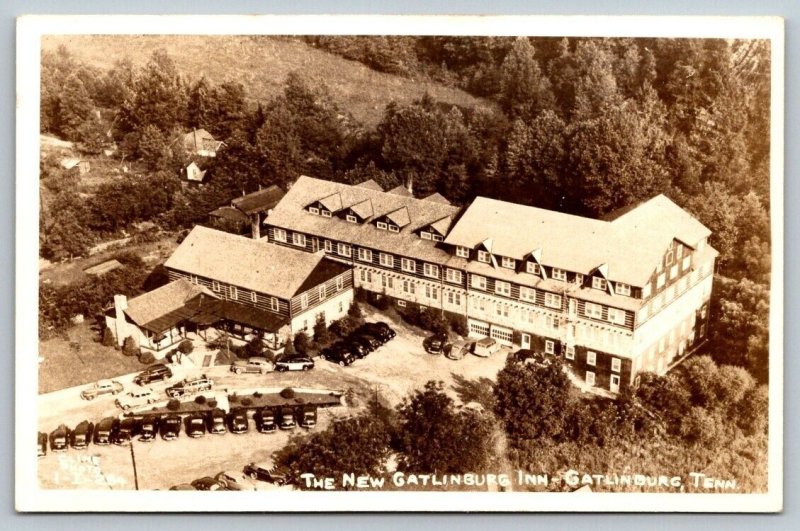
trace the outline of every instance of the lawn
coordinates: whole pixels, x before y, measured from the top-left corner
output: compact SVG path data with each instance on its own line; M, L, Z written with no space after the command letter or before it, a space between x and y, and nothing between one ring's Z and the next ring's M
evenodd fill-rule
M154 49L166 49L185 78L193 80L203 76L215 83L230 81L243 83L249 96L255 100L266 100L281 92L287 75L295 70L315 82L324 82L329 88L333 98L343 110L348 111L359 121L371 129L380 121L385 107L390 101L406 104L428 93L436 100L468 107L491 105L486 101L476 98L463 91L436 83L410 79L375 71L361 64L314 48L297 39L266 36L206 36L192 35L170 36L161 35L89 36L47 36L42 38L42 49L54 50L63 45L81 60L103 69L113 66L114 62L127 56L137 65L144 65Z
M39 365L39 394L89 383L104 378L109 378L141 370L143 366L136 357L130 358L125 356L119 351L109 347L104 347L96 338L96 334L90 327L88 322L71 327L67 332L68 338L53 338L39 343L39 355L42 359Z

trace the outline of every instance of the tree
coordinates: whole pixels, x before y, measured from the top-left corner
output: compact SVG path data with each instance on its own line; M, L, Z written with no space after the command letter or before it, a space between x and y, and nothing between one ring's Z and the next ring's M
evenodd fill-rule
M204 128L213 122L212 116L215 112L214 106L215 102L210 101L212 97L210 85L204 76L189 88L187 106L187 124L192 128Z
M554 108L555 100L549 81L535 58L535 50L528 37L518 37L514 42L503 61L499 71L500 83L500 91L499 98L504 111L512 118L517 118L528 121L533 119L543 111Z
M124 339L122 348L122 352L127 356L137 356L141 353L139 347L133 337L129 336Z
M283 353L283 358L289 358L297 354L297 351L294 346L294 342L289 337L285 343Z
M164 48L153 51L148 62L135 80L133 99L124 101L120 111L119 125L122 132L137 131L147 125L154 125L164 134L184 125L186 116L186 94L175 64Z
M60 133L65 138L69 140L79 140L80 136L79 131L84 122L89 119L93 108L92 101L82 81L78 76L73 74L68 77L60 89L58 103L57 126Z
M329 331L324 314L320 313L316 318L315 324L313 328L314 341L320 345L325 345L332 341L332 333Z
M307 437L293 437L285 447L278 452L275 458L277 464L287 470L290 481L301 489L307 489L300 475L312 472L316 477L332 477L341 478L344 474L367 475L378 477L384 473L386 462L390 454L389 444L390 436L387 427L381 420L370 414L364 414L356 417L334 421L327 429ZM349 490L354 487L339 486L344 490Z
M307 354L310 348L310 341L308 335L303 331L299 331L294 337L293 343L295 351L300 354Z
M138 140L136 148L135 156L143 162L148 169L155 170L163 168L168 154L168 143L164 134L159 128L151 124L147 124L138 133Z
M444 393L442 382L429 381L422 390L417 390L397 407L399 424L397 432L398 468L404 471L430 473L459 473L484 471L492 458L494 445L493 424L486 415L469 410L460 411L455 408L453 400Z

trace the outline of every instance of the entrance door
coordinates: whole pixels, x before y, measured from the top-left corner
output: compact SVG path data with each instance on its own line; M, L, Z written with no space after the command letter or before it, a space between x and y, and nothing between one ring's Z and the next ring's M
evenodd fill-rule
M521 348L526 349L530 349L531 343L531 336L528 334L523 333L522 335L521 333Z
M618 375L611 375L610 380L610 391L615 393L619 392L620 380L620 376Z

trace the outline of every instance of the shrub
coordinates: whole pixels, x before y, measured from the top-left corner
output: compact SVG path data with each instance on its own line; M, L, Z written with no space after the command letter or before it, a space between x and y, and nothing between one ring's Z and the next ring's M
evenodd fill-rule
M257 391L252 395L256 398L260 398L264 395L263 394Z
M244 406L249 406L253 403L251 398L247 397L248 398L244 398L241 400L241 404Z
M127 356L137 356L140 354L140 350L133 337L129 336L124 339L122 352Z
M295 351L301 354L305 354L308 352L310 345L310 341L308 337L305 333L301 331L296 334L293 342Z
M207 406L211 408L215 408L217 405L218 404L216 399L211 399L207 401Z
M186 339L179 344L178 349L182 354L188 354L192 352L194 347L193 348L193 344L190 340Z
M391 305L391 299L384 295L385 296L376 297L374 301L374 306L381 311L385 311L389 309Z
M295 394L294 390L291 388L285 388L280 392L280 396L283 398L289 399L294 398Z
M235 403L239 401L239 397L236 393L232 393L234 394L229 395L229 402L231 403Z
M349 315L332 323L329 331L339 337L344 338L350 335L359 325L355 318L349 316Z
M101 345L108 347L112 347L116 346L116 343L114 335L110 328L106 326L103 331L101 341Z
M171 399L167 404L167 409L171 411L176 411L180 409L181 404L179 400L175 399Z
M359 304L355 301L353 301L350 306L348 310L348 316L355 319L359 319L363 317L363 315Z
M195 399L195 403L200 404L200 405L205 404L207 400L205 396L203 395L198 395Z
M296 354L297 352L294 346L294 345L293 341L289 340L287 340L284 347L283 356L286 357L290 357Z
M449 321L450 321L450 326L453 332L460 336L464 337L468 335L467 319L462 315L451 314Z
M142 351L139 356L139 360L141 364L149 365L155 362L155 357L153 353L149 351Z
M332 335L327 326L325 320L324 314L321 313L317 315L315 324L313 330L314 336L314 340L317 344L324 345L330 343L333 339Z

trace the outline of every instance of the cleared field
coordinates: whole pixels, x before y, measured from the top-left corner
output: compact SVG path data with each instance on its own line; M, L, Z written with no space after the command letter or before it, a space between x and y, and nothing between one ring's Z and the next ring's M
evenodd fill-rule
M244 83L249 97L258 100L268 99L282 91L284 82L289 72L296 71L316 82L325 83L338 104L366 126L373 127L378 123L387 104L392 101L404 104L419 98L427 91L435 100L468 107L486 107L490 104L463 91L434 83L404 78L374 71L358 62L347 60L309 46L299 40L282 37L260 36L102 36L47 36L42 39L42 50L54 50L63 44L76 56L91 65L105 69L126 56L137 65L146 63L154 49L166 49L184 76L189 79L197 79L203 76L215 83L231 81Z

